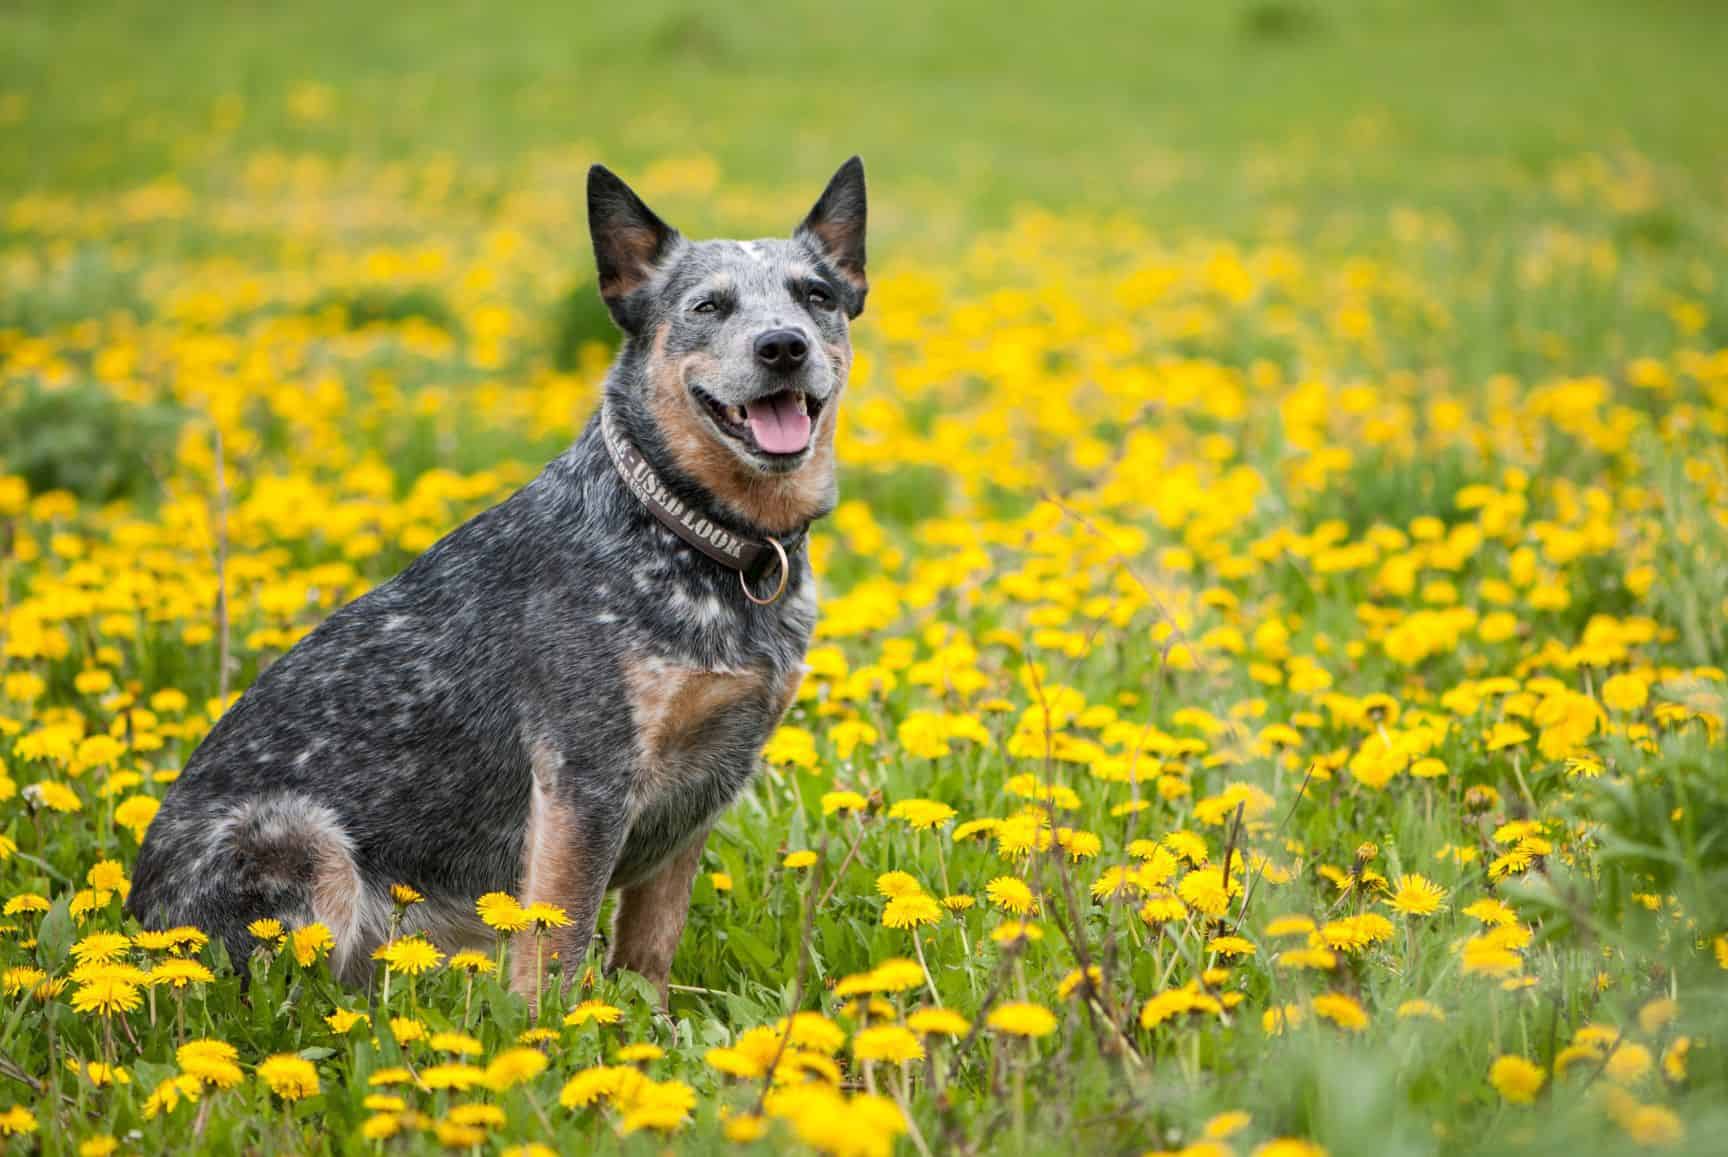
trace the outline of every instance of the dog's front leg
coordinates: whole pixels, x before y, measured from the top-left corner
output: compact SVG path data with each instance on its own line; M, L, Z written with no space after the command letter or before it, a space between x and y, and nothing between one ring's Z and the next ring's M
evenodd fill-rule
M624 843L627 827L621 799L594 792L577 792L558 774L547 772L550 761L537 757L524 843L521 894L525 904L544 903L562 909L569 923L548 930L541 946L519 943L511 965L512 988L519 993L535 999L541 988L540 972L552 952L558 954L565 990L580 972L607 888Z
M695 835L683 848L669 857L652 877L622 889L615 916L608 970L627 969L641 974L657 987L663 1009L668 1004L670 967L687 918L693 882L708 835L706 828Z

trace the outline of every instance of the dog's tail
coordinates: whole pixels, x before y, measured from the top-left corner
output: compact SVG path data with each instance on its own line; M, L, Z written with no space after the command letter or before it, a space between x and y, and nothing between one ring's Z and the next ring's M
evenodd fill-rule
M337 975L363 981L371 972L370 949L387 935L390 901L367 888L356 863L353 842L333 810L298 794L278 794L220 808L215 814L158 816L141 853L127 907L148 929L190 924L221 940L241 973L257 941L247 926L262 918L275 918L289 928L322 922L332 935L331 968Z

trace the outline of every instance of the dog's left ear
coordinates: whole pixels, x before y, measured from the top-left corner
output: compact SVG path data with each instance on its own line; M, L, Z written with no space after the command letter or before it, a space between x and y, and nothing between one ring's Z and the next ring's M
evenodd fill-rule
M849 316L855 318L861 313L868 288L865 252L867 208L865 176L861 158L853 156L840 167L804 221L795 232L794 237L814 247L839 273L843 280L844 305Z

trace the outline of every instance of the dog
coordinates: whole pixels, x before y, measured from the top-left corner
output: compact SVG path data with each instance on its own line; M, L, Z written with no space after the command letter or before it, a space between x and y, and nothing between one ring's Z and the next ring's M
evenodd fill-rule
M663 1002L708 830L751 778L762 748L795 695L818 609L805 532L836 505L835 420L852 361L849 328L866 302L866 187L861 160L846 161L788 240L687 241L620 179L600 165L588 172L587 201L600 295L624 337L597 410L573 445L520 491L451 532L397 576L334 613L265 672L216 723L170 788L141 848L127 908L148 928L193 924L221 940L244 977L256 919L328 926L333 970L348 985L370 985L374 951L391 936L393 883L422 893L400 922L446 950L490 941L474 902L494 890L563 908L569 923L546 933L567 984L581 970L607 891L619 891L607 968L637 971L657 987ZM534 952L516 952L509 981L519 993L539 992Z

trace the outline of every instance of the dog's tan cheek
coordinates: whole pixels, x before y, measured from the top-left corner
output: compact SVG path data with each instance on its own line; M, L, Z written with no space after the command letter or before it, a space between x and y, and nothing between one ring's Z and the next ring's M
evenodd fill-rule
M693 353L675 359L665 353L666 326L658 335L647 369L651 409L658 429L680 471L710 491L719 492L725 490L736 468L736 463L695 411L687 384L692 376L699 377L714 366L713 360L705 354Z

